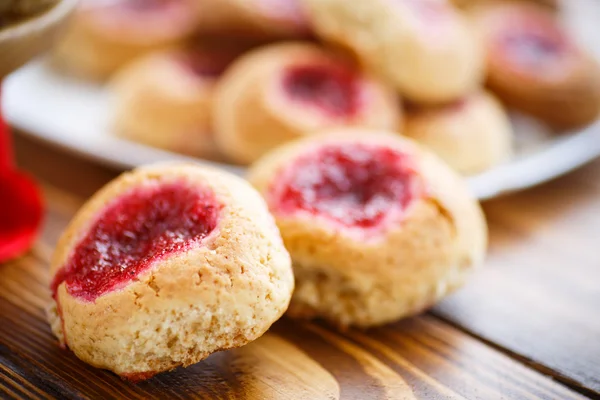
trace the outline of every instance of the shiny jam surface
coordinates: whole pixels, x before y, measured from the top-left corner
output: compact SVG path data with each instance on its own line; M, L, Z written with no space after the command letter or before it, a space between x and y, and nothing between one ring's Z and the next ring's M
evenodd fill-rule
M346 227L371 228L378 226L391 211L402 212L416 196L420 182L415 171L411 157L397 150L377 145L354 143L327 145L300 157L279 175L279 179L271 189L270 203L279 214L292 214L299 211L324 216Z
M56 274L51 285L54 297L59 285L65 281L67 290L71 295L86 301L93 301L98 297L106 293L119 288L132 281L155 262L171 254L181 252L198 243L217 227L220 208L212 192L202 188L194 187L183 181L136 188L119 197L106 207L76 246L66 263Z
M329 116L341 118L354 116L358 111L360 104L359 79L355 72L342 66L330 65L299 65L288 68L285 72L283 79L283 86L285 91L291 99L300 103L317 108Z

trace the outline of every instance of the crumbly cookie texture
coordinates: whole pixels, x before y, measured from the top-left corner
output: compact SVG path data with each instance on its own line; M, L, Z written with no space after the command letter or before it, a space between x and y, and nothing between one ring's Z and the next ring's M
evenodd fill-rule
M407 111L404 125L403 134L417 141L434 152L458 172L467 175L481 172L501 163L511 156L514 136L508 116L502 105L492 94L484 92L477 92L455 103L438 107L418 108Z
M293 259L296 287L288 313L292 317L323 318L341 327L350 326L368 327L386 323L421 311L461 285L471 271L484 257L487 241L487 228L481 209L469 193L461 179L433 155L423 150L413 142L395 135L377 131L341 130L316 138L308 138L282 147L270 153L253 166L249 173L249 180L265 196L281 230L284 241ZM324 145L342 143L357 143L388 147L409 155L417 161L416 171L424 185L424 194L409 205L402 217L374 236L358 235L315 215L304 213L290 214L279 212L270 196L272 188L280 178L281 172L301 155L318 152Z
M212 116L215 128L215 139L221 151L233 161L242 164L251 163L269 150L288 141L315 133L324 129L347 126L366 127L374 129L397 129L401 120L400 105L396 94L375 78L360 71L353 62L330 50L307 42L287 42L266 46L250 52L239 59L227 70L217 86ZM303 67L328 69L352 76L351 80L353 95L344 94L344 82L329 81L317 82L313 79L307 79L308 88L321 90L320 95L326 95L327 90L333 91L333 101L356 101L356 110L349 115L332 116L322 112L317 105L293 101L285 91L283 83L285 73L291 69Z
M366 2L339 0L303 0L318 35L355 53L364 65L393 84L408 100L421 103L441 103L451 101L462 96L477 87L484 78L484 60L482 48L467 21L444 0L408 1L375 0Z
M289 303L294 284L289 255L285 249L276 226L260 195L241 179L217 170L184 164L160 164L141 168L124 174L103 188L82 207L61 237L51 263L50 276L54 277L72 255L75 247L107 204L130 189L147 185L158 185L176 180L211 190L222 206L217 227L201 244L186 251L171 254L157 261L125 286L104 294L92 301L85 301L71 295L64 282L59 285L48 311L48 318L54 333L62 345L66 345L82 360L96 367L110 370L121 376L134 380L146 378L159 372L196 363L214 352L241 346L259 337L283 314Z

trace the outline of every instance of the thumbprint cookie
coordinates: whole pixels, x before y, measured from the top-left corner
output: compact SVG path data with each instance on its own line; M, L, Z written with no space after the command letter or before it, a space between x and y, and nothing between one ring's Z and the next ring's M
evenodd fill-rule
M424 310L443 296L461 285L473 267L483 260L487 239L486 223L478 204L470 194L461 178L437 158L412 141L390 133L349 129L340 129L326 135L316 136L291 143L274 150L256 163L249 172L249 180L264 196L281 232L285 244L291 256L296 280L296 287L288 313L292 317L325 319L341 327L351 326L366 327L383 324Z
M217 351L241 346L260 337L287 308L294 285L290 259L274 221L260 195L242 179L221 171L187 164L161 164L140 168L122 175L95 194L78 212L60 239L50 269L52 300L48 315L52 329L61 344L69 348L83 361L96 367L110 370L124 378L136 381L148 378L160 372L196 363Z
M600 110L600 69L597 62L572 40L551 11L541 6L520 2L494 2L472 9L471 14L486 44L488 67L488 85L506 104L540 119L559 129L566 129L585 125L596 119Z
M414 102L425 103L447 102L463 96L479 85L484 76L483 53L480 44L467 20L445 0L382 0L360 1L334 0L304 0L316 32L319 36L353 52L368 69L383 77L397 88L403 96Z
M350 61L337 54L315 45L306 43L282 43L256 49L236 60L226 72L217 86L213 111L217 145L232 161L242 164L250 163L267 151L290 140L317 132L324 129L339 127L364 127L382 129L397 129L400 118L399 101L396 94L378 81L363 73Z

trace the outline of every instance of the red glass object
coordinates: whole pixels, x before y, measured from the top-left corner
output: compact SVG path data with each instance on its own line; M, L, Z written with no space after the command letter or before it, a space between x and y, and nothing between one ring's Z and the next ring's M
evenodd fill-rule
M29 176L15 169L12 147L12 142L9 130L0 113L0 263L8 261L21 255L30 249L34 241L43 216L43 204L39 189L33 180Z

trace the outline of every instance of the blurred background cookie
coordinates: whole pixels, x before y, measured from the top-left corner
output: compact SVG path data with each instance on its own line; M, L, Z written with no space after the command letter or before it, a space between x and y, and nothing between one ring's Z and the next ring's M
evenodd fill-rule
M476 38L463 16L444 0L402 0L396 1L380 0L351 2L344 0L304 0L316 33L324 39L349 49L371 70L384 78L398 89L402 95L413 102L436 103L452 101L471 91L481 83L483 76L483 54Z
M512 153L513 137L512 128L507 114L503 107L491 94L484 92L475 92L453 103L441 106L431 107L412 106L405 109L405 123L402 133L424 145L438 155L453 168L462 174L469 175L487 170L508 159Z
M250 163L267 151L287 141L329 128L347 126L366 127L395 130L400 123L400 109L396 94L372 77L364 74L351 62L323 48L313 44L296 42L277 44L255 50L243 56L229 68L218 84L213 111L213 117L217 144L224 154L237 163Z
M232 34L244 37L252 37L256 39L277 38L303 38L309 36L311 31L309 23L300 0L197 0L196 5L197 12L201 21L201 28L202 32Z
M470 13L486 46L488 70L488 85L506 104L540 119L558 128L567 129L587 124L596 119L600 110L600 69L596 60L575 43L552 13L542 6L524 2L507 1L503 2L490 2L471 9Z
M64 36L54 49L52 61L57 68L72 75L93 80L104 80L118 69L136 58L149 52L181 45L189 37L197 30L199 21L194 9L195 0L94 0L82 2L67 28Z
M249 180L263 194L278 224L286 247L292 256L296 286L287 315L304 318L322 318L342 327L350 325L365 327L383 324L421 311L461 284L474 266L482 261L486 246L486 224L478 204L468 192L464 183L450 168L409 140L396 135L373 131L342 129L326 135L307 138L276 149L253 165L249 173Z
M224 49L204 48L200 46L183 50L170 50L154 53L138 60L127 66L112 79L109 86L113 96L114 124L116 133L122 137L163 149L198 157L213 159L219 158L214 140L211 119L211 110L216 81L238 54Z

